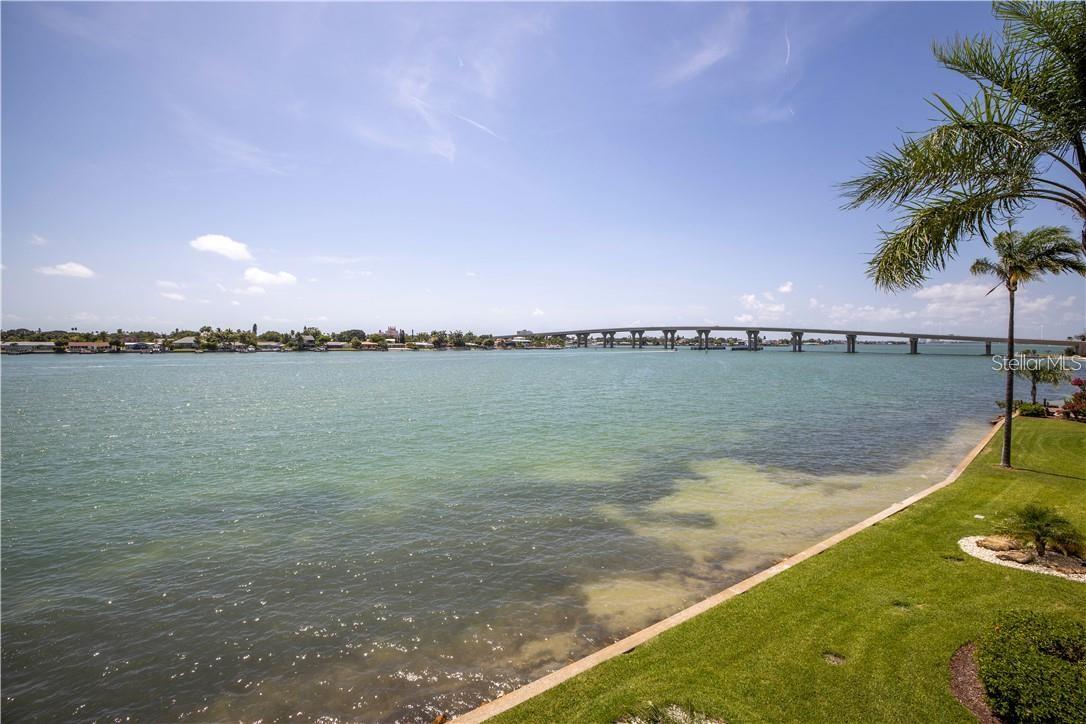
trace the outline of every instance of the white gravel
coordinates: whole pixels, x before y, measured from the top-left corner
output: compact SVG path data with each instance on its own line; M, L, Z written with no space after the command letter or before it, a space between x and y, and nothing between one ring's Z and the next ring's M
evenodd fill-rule
M1002 560L997 557L997 552L978 546L976 542L987 536L970 536L959 540L958 544L962 551L974 557L987 562L1016 569L1055 576L1082 583L1086 583L1086 574L1070 574L1058 572L1040 565L1032 564L1022 564L1011 561Z

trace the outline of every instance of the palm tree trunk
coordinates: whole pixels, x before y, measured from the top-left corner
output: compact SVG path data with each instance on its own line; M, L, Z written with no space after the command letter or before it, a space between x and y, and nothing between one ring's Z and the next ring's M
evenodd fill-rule
M1036 400L1037 396L1037 384L1036 380L1031 380L1031 403L1035 405L1037 404Z
M1010 364L1014 357L1014 315L1015 289L1009 288L1009 304L1007 354L1006 358L1008 365L1006 371L1005 396L1005 417L1001 466L1007 468L1011 467L1012 422L1014 410L1014 371Z

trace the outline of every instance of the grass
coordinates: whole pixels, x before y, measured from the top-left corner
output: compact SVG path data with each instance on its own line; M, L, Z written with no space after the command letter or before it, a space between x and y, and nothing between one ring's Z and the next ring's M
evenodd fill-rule
M1001 438L998 434L955 483L907 509L741 595L491 720L497 722L613 722L651 702L662 705L674 702L728 722L776 721L863 722L976 721L950 694L948 661L959 646L980 636L1002 610L1065 611L1086 621L1086 584L993 565L962 554L955 542L965 536L991 533L999 516L1031 501L1056 507L1081 530L1086 530L1086 425L1066 421L1018 418L1015 422L1015 471L998 468Z

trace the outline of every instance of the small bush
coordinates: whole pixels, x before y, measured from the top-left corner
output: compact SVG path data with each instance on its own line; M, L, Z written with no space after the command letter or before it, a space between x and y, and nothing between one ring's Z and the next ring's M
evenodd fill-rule
M982 637L978 650L979 672L994 713L1006 721L1019 722L1086 724L1086 625L1065 615L1045 614L1027 611L1003 613L992 630Z
M1024 403L1019 406L1018 411L1020 415L1031 417L1045 417L1047 412L1043 405L1034 403Z

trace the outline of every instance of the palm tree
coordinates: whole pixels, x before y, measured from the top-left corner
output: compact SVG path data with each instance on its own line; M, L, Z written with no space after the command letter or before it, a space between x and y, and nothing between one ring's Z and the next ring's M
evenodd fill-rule
M1058 385L1063 382L1071 379L1071 372L1060 365L1057 359L1039 356L1036 350L1028 349L1021 351L1022 358L1033 358L1030 362L1026 362L1014 371L1016 376L1030 383L1031 387L1031 402L1037 405L1037 389L1039 384Z
M1066 553L1074 553L1081 550L1082 536L1069 521L1053 509L1034 504L1028 504L1014 511L1000 527L1001 531L1016 538L1032 542L1037 552L1037 556L1043 558L1050 546L1060 548Z
M988 244L988 235L1039 202L1062 205L1083 221L1081 244L1086 251L1086 40L1086 2L1000 2L994 4L994 14L1005 22L1000 45L985 35L935 45L935 58L945 67L961 74L978 84L974 97L953 102L938 95L930 102L938 115L938 125L924 134L908 134L892 150L867 159L868 173L843 184L848 208L892 206L904 211L895 229L882 232L882 241L867 270L879 288L898 289L920 285L929 271L941 269L956 253L959 242L978 235Z
M1020 284L1034 280L1045 274L1075 273L1086 276L1086 262L1082 261L1083 252L1066 227L1040 227L1026 233L1010 230L997 234L992 243L998 258L994 261L984 258L976 260L969 269L972 275L994 275L1000 282L988 294L1002 285L1007 289L1009 309L1006 359L1014 358L1014 315L1015 295ZM1004 439L1001 463L1003 467L1011 468L1011 454L1014 370L1010 364L1006 366Z

